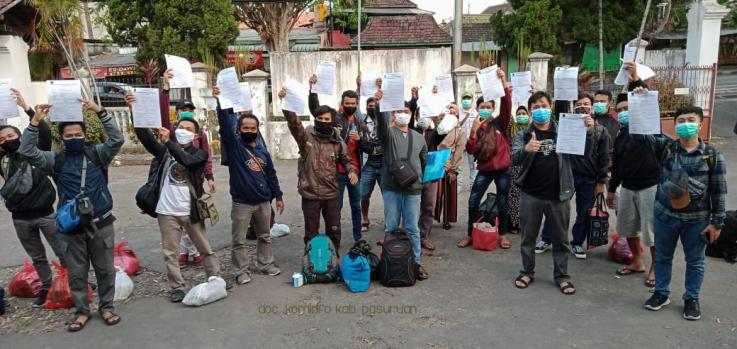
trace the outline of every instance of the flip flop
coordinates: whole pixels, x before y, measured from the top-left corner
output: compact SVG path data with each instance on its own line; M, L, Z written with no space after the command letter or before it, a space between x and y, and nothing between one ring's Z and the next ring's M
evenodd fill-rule
M561 291L564 295L571 295L575 294L576 290L574 286L571 282L567 281L566 281L559 285L559 287ZM565 291L572 289L573 289L573 292L568 293Z
M654 288L655 286L655 280L653 279L645 279L644 284L647 288Z
M527 275L519 275L515 280L514 284L516 288L521 289L526 289L534 280L534 278ZM526 281L522 278L526 277L529 278L529 281ZM519 286L518 282L523 284Z
M111 326L118 324L121 320L120 316L111 311L105 311L107 312L103 312L99 315L102 317L103 321L106 325ZM109 314L109 316L105 317L104 314Z
M502 240L500 238L499 243L499 247L502 249L510 249L512 246L511 242L508 239ZM503 243L506 242L506 245Z
M80 322L78 316L74 321L67 324L67 331L70 332L77 332L82 330L90 320L88 316L84 322Z
M626 266L621 268L616 271L616 274L620 276L624 276L634 274L644 273L645 272L644 268L643 270L633 270Z
M361 232L367 232L369 227L370 223L362 223L361 228Z

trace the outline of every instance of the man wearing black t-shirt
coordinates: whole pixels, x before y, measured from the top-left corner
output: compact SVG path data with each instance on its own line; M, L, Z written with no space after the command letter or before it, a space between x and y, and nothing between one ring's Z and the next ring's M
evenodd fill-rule
M570 218L570 200L574 192L573 177L569 155L556 153L557 124L551 120L551 97L546 92L535 92L527 102L532 115L532 124L527 128L518 132L513 144L511 157L513 166L521 166L521 171L515 182L521 189L522 193L520 205L522 236L521 252L523 268L515 281L515 287L522 289L527 288L534 280L535 256L534 251L543 216L552 236L555 283L565 295L573 295L576 290L567 273L568 254L570 249L567 232ZM588 115L584 121L589 131L594 125L594 120Z

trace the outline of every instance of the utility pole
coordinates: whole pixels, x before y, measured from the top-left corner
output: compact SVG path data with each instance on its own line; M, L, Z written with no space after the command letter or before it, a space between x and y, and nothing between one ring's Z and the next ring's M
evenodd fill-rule
M603 33L603 15L602 17L603 0L599 0L599 11L598 15L599 27L599 83L599 89L602 90L604 89L604 81L605 77L604 64L604 56Z
M455 0L455 6L453 24L453 48L452 65L453 69L458 68L461 64L461 59L462 53L461 49L462 43L462 27L463 5L463 0Z
M362 9L362 1L358 0L358 9L357 14L358 12L357 26L358 34L357 32L358 52L358 73L360 76L361 72L361 39Z

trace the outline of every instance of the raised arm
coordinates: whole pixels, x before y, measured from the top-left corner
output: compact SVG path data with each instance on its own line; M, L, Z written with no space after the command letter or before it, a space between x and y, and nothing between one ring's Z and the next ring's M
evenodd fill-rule
M170 79L173 77L173 73L171 69L167 69L163 75L163 85L159 95L160 112L162 127L169 129L171 129L171 122L169 114L169 104L170 100L169 91L170 91L169 84Z
M134 128L134 131L138 139L144 147L149 153L153 155L157 158L160 158L166 150L165 146L157 141L153 134L152 130L145 128ZM131 121L133 120L133 113L131 108L131 104L135 101L135 97L132 92L128 92L125 97L126 103L128 104ZM163 128L163 122L162 125Z
M207 160L207 153L201 149L196 149L196 151L191 154L183 150L181 146L176 142L171 140L170 135L170 130L163 128L159 129L159 137L161 142L165 145L169 152L177 162L192 171L196 170L204 165Z
M101 163L108 165L118 153L124 143L124 137L115 120L107 112L104 108L102 108L90 100L84 102L86 107L96 112L102 123L105 131L108 137L104 143L93 146L92 151L99 159Z
M312 116L315 117L318 115L315 115L315 110L320 106L318 94L311 91L312 87L317 81L317 77L314 73L310 78L309 81L310 91L308 97L308 107Z
M289 130L301 150L303 149L306 141L306 135L304 127L299 117L296 113L286 110L282 110L283 113L287 121ZM278 98L283 99L286 95L286 89L282 88L278 94Z
M44 122L44 118L48 115L49 105L39 105L35 107L36 113L31 120L29 125L24 131L19 150L20 154L30 162L34 167L41 169L47 173L52 175L55 161L55 153L50 151L43 151L38 148L39 127L40 123Z

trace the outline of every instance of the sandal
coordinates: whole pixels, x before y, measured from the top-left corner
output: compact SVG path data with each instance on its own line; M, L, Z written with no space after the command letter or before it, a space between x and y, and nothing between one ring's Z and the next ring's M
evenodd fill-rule
M510 249L512 246L511 242L505 237L507 236L502 235L499 239L499 247L502 249Z
M470 236L467 236L462 239L457 243L457 247L460 248L465 248L471 245L472 245L472 240Z
M624 276L634 274L643 273L645 272L644 268L643 270L634 270L629 267L629 266L625 266L620 268L616 271L616 274L620 276Z
M72 322L67 324L67 328L68 332L77 332L82 330L90 320L90 317L86 315L80 315ZM79 320L83 317L87 318L83 321Z
M515 280L515 287L519 289L526 289L534 280L534 278L527 275L519 275ZM529 281L525 281L525 277L529 279Z
M370 223L368 222L363 222L361 225L361 232L368 232Z
M100 313L100 315L106 325L111 326L118 324L121 320L121 317L111 311L105 311Z
M576 290L573 284L569 281L564 281L563 283L559 284L559 287L562 293L566 295L571 295L575 294ZM571 292L565 292L569 290L574 290Z
M648 288L654 288L655 286L655 279L647 279L644 281L644 285Z

